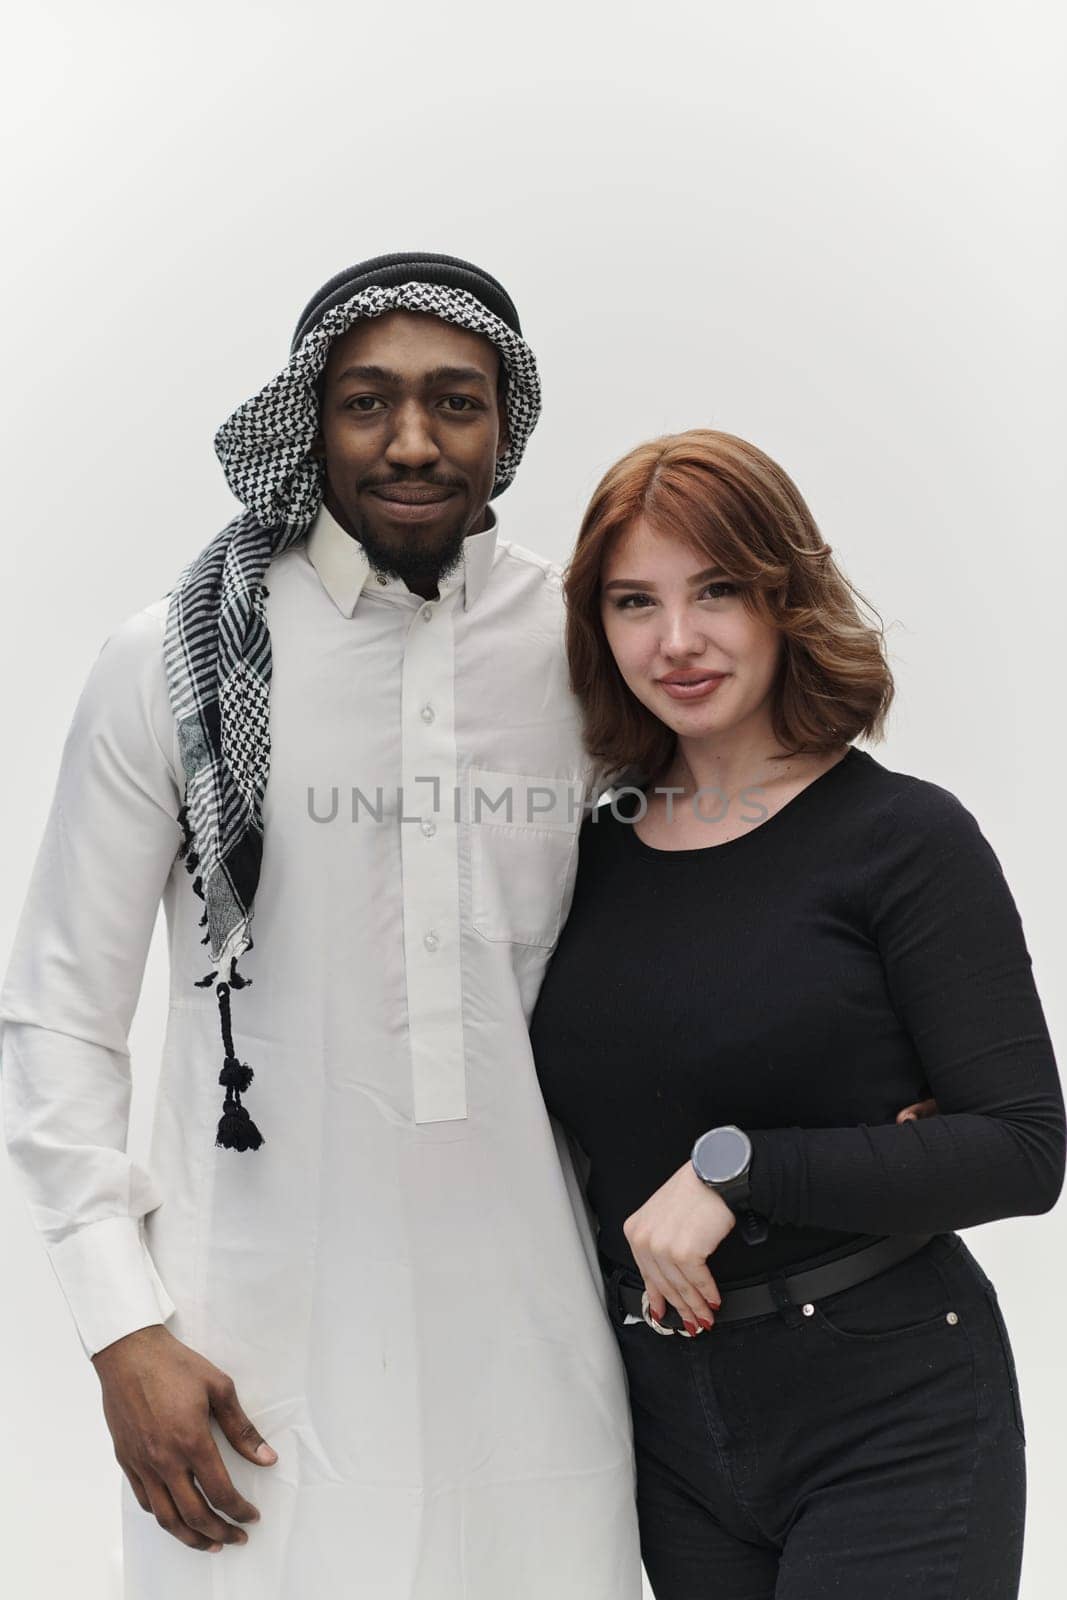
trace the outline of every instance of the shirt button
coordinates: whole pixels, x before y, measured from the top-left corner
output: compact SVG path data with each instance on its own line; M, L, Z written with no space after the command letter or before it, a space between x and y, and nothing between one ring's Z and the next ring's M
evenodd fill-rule
M384 575L378 574L376 578L377 583L382 586L386 586L388 582L388 578Z
M438 948L439 940L437 934L431 931L425 935L424 942L427 949L432 952Z
M424 620L429 621L433 615L433 606L429 604L425 604L421 611L421 614Z
M802 1313L806 1316L810 1316L814 1314L814 1305L811 1303L805 1303L802 1307Z
M431 819L423 819L421 825L422 831L426 837L432 837L436 832L436 823Z
M959 1320L958 1315L954 1312L949 1312L945 1318L949 1325L956 1325Z
M433 707L428 704L423 706L420 713L423 720L428 723L434 721L435 713Z

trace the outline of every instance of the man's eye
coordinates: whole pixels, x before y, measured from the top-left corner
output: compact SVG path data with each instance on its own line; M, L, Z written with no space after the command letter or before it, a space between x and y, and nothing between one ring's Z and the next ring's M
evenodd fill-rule
M376 396L360 395L353 398L348 404L350 408L366 411L378 401ZM369 402L371 405L364 405L363 402Z
M451 407L452 401L459 401L462 406L470 406L476 408L476 403L468 397L458 395L446 396L446 403Z

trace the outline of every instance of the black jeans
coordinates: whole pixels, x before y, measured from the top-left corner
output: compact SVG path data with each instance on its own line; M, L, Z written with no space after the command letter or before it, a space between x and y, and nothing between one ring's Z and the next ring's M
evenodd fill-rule
M606 1276L610 1314L627 1372L633 1418L642 1560L657 1600L993 1600L1010 1600L1018 1594L1026 1503L1024 1427L1012 1351L993 1285L958 1234L942 1233L911 1257L853 1287L825 1297L808 1311L795 1306L686 1337L660 1335L642 1321L625 1325L613 1289L622 1268Z

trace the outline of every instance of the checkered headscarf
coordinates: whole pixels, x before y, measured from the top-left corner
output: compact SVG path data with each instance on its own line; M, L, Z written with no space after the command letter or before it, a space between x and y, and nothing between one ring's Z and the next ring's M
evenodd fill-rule
M216 984L224 1049L220 1082L227 1092L215 1144L239 1150L258 1148L263 1139L240 1100L252 1077L252 1068L236 1059L230 1025L229 990L251 982L237 974L237 959L253 943L250 928L262 854L262 806L269 770L270 637L264 613L264 576L271 559L305 537L322 501L324 462L308 453L320 422L316 386L332 342L358 319L400 309L428 313L486 336L499 351L507 374L508 451L499 458L491 499L510 485L540 411L540 387L535 357L523 338L515 306L497 280L468 262L437 254L403 253L375 258L336 275L313 296L298 321L287 366L257 394L237 408L216 433L215 448L235 497L245 506L183 570L171 592L165 638L165 665L187 786L179 818L185 837L179 852L206 907L201 920L214 969L197 986Z

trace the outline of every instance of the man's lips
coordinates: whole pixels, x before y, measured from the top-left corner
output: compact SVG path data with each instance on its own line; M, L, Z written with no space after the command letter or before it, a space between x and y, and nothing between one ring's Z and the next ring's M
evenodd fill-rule
M453 489L433 486L393 485L373 488L368 491L390 502L411 505L437 504L442 502L454 493Z
M451 500L456 491L439 487L416 485L395 485L368 490L379 502L383 512L390 520L408 524L430 522L439 515L443 506Z

